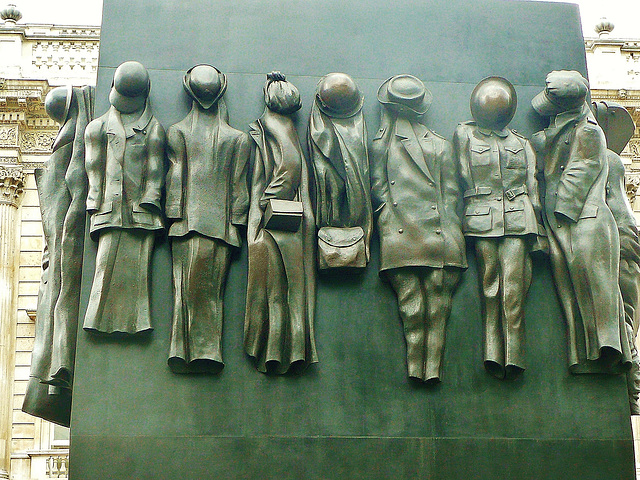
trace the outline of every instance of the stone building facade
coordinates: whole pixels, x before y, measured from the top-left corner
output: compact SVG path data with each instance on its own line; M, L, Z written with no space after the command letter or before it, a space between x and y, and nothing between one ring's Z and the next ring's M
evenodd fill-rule
M95 85L97 69L100 28L22 23L20 13L15 6L7 6L0 14L3 21L0 25L0 409L0 479L29 480L56 478L67 478L68 430L20 412L29 374L35 327L35 314L40 277L43 237L37 192L33 173L48 157L59 127L44 111L44 99L51 88L63 85Z

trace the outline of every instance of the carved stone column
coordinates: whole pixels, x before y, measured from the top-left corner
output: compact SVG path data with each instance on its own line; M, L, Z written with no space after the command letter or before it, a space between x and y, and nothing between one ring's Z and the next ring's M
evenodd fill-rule
M13 401L13 374L15 362L16 322L16 308L18 276L17 272L19 252L18 231L18 208L24 185L24 174L21 168L11 167L0 167L0 393L0 479L9 479L10 453Z

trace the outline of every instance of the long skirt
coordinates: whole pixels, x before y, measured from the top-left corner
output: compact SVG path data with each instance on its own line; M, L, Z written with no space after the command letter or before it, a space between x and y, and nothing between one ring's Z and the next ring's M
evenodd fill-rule
M152 329L150 316L149 283L150 262L154 241L155 232L138 229L122 229L113 228L105 230L100 234L96 260L96 268L83 328L87 330L111 334L117 332L132 334Z
M224 290L230 263L231 246L222 241L197 234L172 238L173 275L174 287L174 308L168 364L175 373L201 372L218 373L224 366L222 358L222 344Z

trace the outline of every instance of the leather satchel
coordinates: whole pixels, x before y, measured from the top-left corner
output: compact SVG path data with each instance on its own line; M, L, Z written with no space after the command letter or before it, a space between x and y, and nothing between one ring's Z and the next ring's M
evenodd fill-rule
M318 261L320 270L325 270L339 268L366 268L366 257L364 231L362 227L357 226L355 227L322 227L318 232Z
M302 202L298 201L283 200L277 199L269 199L265 211L265 228L269 230L274 230L296 232L300 226L303 214L303 209Z

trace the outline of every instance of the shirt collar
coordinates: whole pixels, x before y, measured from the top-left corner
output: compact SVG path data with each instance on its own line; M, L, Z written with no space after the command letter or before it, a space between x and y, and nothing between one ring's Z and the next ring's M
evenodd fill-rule
M493 135L503 138L507 137L509 133L508 129L506 127L500 130L496 130L484 128L479 126L477 126L477 128L478 132L487 137Z

